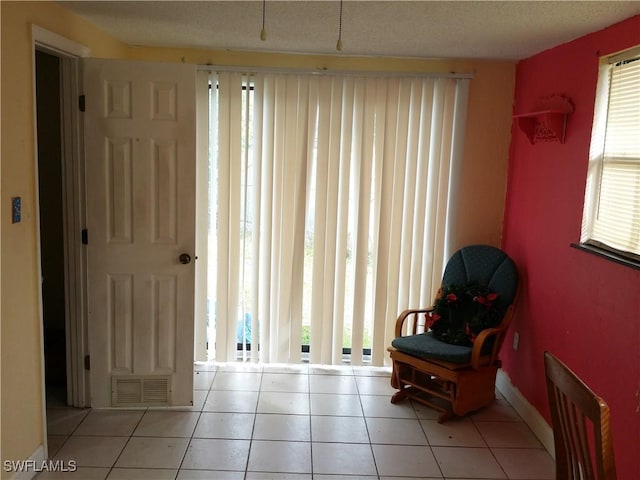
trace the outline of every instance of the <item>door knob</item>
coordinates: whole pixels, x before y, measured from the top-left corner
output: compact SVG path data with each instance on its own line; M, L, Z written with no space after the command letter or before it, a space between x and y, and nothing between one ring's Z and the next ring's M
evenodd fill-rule
M191 257L190 255L186 253L182 253L179 257L179 260L181 264L189 264L191 261Z

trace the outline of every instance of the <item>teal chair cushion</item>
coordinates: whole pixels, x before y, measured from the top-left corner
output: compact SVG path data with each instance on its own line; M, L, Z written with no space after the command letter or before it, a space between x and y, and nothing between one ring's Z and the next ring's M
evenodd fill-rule
M426 358L437 359L453 363L462 364L469 363L471 360L472 347L449 344L435 339L430 332L421 334L399 337L392 341L392 346L398 350L411 355L422 358Z
M477 283L487 286L489 290L499 294L496 303L502 316L514 299L516 294L518 282L518 273L514 262L501 250L495 247L487 245L470 245L458 250L448 261L443 275L442 286L457 285L463 285L471 283ZM436 339L429 332L421 334L397 338L392 341L392 346L398 350L408 354L423 358L432 358L460 364L469 363L471 358L472 347L449 344ZM489 353L493 343L489 341L483 345L483 354Z
M476 283L487 286L490 291L500 294L495 302L502 314L514 300L518 284L518 273L515 264L507 254L498 248L487 245L469 245L455 252L447 263L443 276L442 287L453 285L465 285L471 283Z

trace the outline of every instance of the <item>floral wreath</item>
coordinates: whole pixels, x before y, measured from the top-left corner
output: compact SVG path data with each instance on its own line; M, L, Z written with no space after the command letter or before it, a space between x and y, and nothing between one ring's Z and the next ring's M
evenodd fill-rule
M478 334L484 329L497 326L502 318L499 311L495 304L498 294L491 291L485 286L477 283L471 283L464 285L452 285L442 288L434 303L432 310L427 313L426 325L431 331L434 337L447 343L468 346L472 346Z

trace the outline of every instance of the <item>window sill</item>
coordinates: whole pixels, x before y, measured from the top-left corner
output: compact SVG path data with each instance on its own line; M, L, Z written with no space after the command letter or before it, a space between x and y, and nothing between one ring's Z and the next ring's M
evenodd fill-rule
M600 257L614 262L631 268L640 270L640 260L635 260L606 249L601 248L593 245L581 243L571 243L571 247Z

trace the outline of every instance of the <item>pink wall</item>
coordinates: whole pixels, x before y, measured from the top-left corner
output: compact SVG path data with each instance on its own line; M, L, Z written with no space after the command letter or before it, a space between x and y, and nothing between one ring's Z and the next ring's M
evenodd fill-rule
M522 113L532 108L538 97L562 93L573 100L575 111L568 119L565 143L538 143L532 146L514 122L512 135L503 239L503 247L519 266L524 287L511 330L520 334L519 350L512 350L512 338L507 339L503 353L504 368L512 382L545 417L549 419L543 368L543 352L548 349L566 363L607 401L612 411L612 425L619 479L640 480L640 270L620 265L570 247L570 243L579 241L599 57L640 44L640 16L636 16L615 25L523 60L517 65L514 113Z

